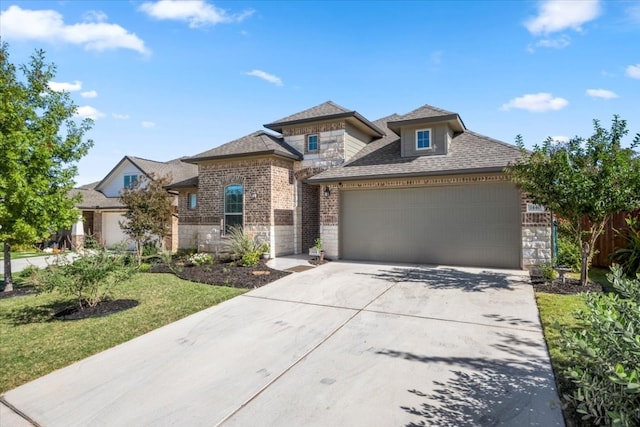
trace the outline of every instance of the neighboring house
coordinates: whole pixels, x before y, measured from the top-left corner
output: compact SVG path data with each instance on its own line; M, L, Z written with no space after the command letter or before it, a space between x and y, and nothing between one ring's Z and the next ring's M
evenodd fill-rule
M520 268L551 261L551 220L549 212L538 212L524 197L504 172L504 168L521 157L517 147L469 131L458 114L426 105L404 115L392 115L372 122L358 113L327 102L265 125L273 134L262 130L183 160L198 166L198 176L169 186L179 192L179 247L215 252L222 243L228 226L241 225L270 244L272 256L307 252L317 237L321 237L327 258L357 260Z
M80 193L83 199L76 205L82 212L85 234L93 235L99 242L109 247L129 240L128 236L121 230L119 223L125 219L123 215L126 211L119 198L123 189L135 186L142 176L148 179L153 176L157 178L169 175L172 183L195 177L197 173L197 167L189 163L185 163L180 159L176 159L166 162L160 162L126 155L101 181L79 187L73 190L75 194ZM172 234L165 239L165 247L169 250L177 250L177 235L178 229L177 206L177 196L173 192L176 211L172 216Z

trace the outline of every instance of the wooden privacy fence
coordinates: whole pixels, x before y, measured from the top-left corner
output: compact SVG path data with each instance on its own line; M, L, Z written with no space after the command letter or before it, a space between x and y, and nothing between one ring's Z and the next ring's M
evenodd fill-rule
M625 242L623 238L619 237L615 231L616 229L621 231L627 229L625 218L629 216L629 212L621 212L614 214L607 224L606 224L602 234L596 242L595 247L597 252L593 259L592 266L607 267L611 265L610 255L616 248L625 246ZM630 214L639 218L640 218L640 210L636 210Z

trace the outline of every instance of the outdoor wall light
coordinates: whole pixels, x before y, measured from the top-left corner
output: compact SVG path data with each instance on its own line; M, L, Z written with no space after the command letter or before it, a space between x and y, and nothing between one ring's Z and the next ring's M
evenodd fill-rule
M329 187L327 186L325 186L324 191L324 196L327 198L331 195L331 191Z

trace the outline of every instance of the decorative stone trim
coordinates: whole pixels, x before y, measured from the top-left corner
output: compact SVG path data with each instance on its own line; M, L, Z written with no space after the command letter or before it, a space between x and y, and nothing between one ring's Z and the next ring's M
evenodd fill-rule
M339 183L338 186L344 189L367 188L379 188L390 187L394 188L403 187L426 186L435 186L459 184L472 183L499 182L506 182L511 181L510 177L505 174L497 174L495 175L467 175L415 178L378 180L358 181L348 181Z

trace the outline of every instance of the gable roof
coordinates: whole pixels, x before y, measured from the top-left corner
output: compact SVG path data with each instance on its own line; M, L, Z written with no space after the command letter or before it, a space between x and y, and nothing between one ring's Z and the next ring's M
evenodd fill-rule
M366 129L372 136L379 137L384 136L384 132L364 117L355 111L349 110L331 101L328 101L323 103L265 125L263 126L274 131L281 133L284 127L314 122L321 120L328 120L344 118L347 119L353 119Z
M197 165L190 164L183 161L184 158L178 158L166 162L162 162L131 156L124 156L112 170L107 174L103 180L85 185L72 189L70 193L72 196L78 194L82 195L82 200L75 206L81 209L97 209L122 208L124 206L118 197L108 197L101 192L101 186L108 181L109 177L125 162L130 162L132 164L148 177L152 175L159 177L167 175L171 175L171 181L169 185L194 179L197 179L198 171Z
M197 163L201 161L219 159L257 155L265 155L270 154L297 160L301 160L303 155L287 144L280 138L261 130L259 130L250 134L217 147L184 159L185 162L192 163Z
M404 115L398 117L388 122L388 127L398 134L402 126L418 124L425 124L439 122L448 122L455 131L461 132L465 130L466 128L461 118L457 113L449 111L426 104Z
M308 179L309 183L318 183L342 180L350 180L380 178L394 178L419 176L491 172L501 172L506 167L521 158L520 150L515 146L467 130L455 134L451 141L448 154L442 155L407 157L401 157L400 137L396 135L372 142L361 150L351 161L338 167L323 172ZM382 126L381 122L392 123L402 116L393 115L376 122Z
M163 162L131 156L124 156L112 170L107 174L103 180L93 187L99 191L104 183L105 184L113 173L124 163L128 161L137 168L148 178L152 175L159 177L167 175L171 175L171 183L179 182L198 175L198 166L183 162L184 157L175 159L165 162Z

